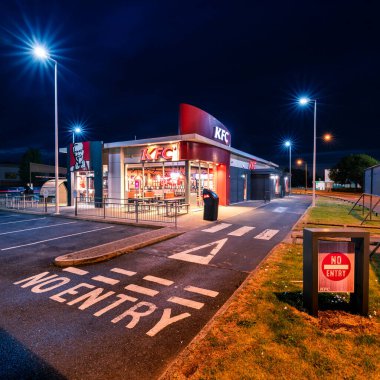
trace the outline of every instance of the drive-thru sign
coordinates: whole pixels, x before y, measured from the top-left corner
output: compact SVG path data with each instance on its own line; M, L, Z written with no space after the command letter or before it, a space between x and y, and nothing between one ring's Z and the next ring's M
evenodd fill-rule
M319 241L318 248L318 292L354 292L355 254L354 255L355 245L351 242L335 242Z
M357 312L363 315L368 315L369 271L369 233L356 229L311 229L305 228L303 234L303 300L304 306L311 315L318 316L318 293L324 293L328 292L335 293L339 292L350 293L350 307L352 311Z

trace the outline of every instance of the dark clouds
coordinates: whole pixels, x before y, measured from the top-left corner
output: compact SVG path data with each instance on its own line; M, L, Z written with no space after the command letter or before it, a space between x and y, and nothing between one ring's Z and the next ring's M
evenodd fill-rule
M318 144L318 163L330 166L340 157L352 151L367 152L380 159L378 122L380 115L378 104L380 83L378 69L380 62L378 43L377 5L375 1L234 1L6 1L0 3L1 32L0 105L0 159L4 159L1 149L13 149L17 152L28 146L36 146L48 151L53 143L54 109L52 68L14 54L20 53L20 42L17 37L25 30L24 37L32 33L45 37L53 44L52 54L59 62L59 108L60 146L70 141L69 127L72 120L87 120L87 138L114 141L176 134L179 102L188 102L211 113L231 130L234 147L287 166L287 152L281 146L281 139L291 138L295 141L294 154L311 161L312 143L312 110L299 110L293 103L296 95L308 93L318 98L318 132L330 131L336 137L333 145Z

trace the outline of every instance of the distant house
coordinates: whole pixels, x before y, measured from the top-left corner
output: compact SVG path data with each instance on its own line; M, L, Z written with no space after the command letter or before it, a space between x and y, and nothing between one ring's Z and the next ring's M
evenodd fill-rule
M366 169L364 175L364 192L366 193L380 196L380 165L376 165L374 166Z
M5 163L1 163L3 164L0 164L0 187L17 186L21 185L21 181L19 175L19 168L18 164Z

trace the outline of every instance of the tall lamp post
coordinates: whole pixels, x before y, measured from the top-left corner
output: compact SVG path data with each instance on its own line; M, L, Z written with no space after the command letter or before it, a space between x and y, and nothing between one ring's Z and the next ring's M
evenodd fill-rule
M317 104L317 100L312 100L304 97L300 99L299 100L300 105L304 106L311 102L314 102L314 118L313 149L313 164L312 183L312 207L315 207L315 201L316 195L315 191L316 183L316 122Z
M303 159L298 159L297 161L297 165L299 165L299 166L303 164L304 162L305 164L305 194L307 191L307 162L302 160Z
M289 195L291 194L292 186L292 176L291 161L292 163L291 156L291 149L292 145L291 141L287 140L288 141L285 141L284 145L289 148Z
M40 45L36 45L33 50L34 54L38 59L43 60L48 60L54 63L54 83L55 105L55 213L59 215L59 195L58 186L59 172L58 149L58 112L57 89L57 61L52 58L51 57L48 52L44 47Z
M80 134L82 130L81 129L80 127L73 127L72 132L72 140L74 145L75 141L75 134Z

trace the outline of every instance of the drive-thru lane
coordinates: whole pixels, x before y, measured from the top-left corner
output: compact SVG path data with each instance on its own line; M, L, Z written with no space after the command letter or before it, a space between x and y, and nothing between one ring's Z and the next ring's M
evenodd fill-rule
M191 340L235 291L267 253L285 236L309 204L309 199L300 197L275 201L265 207L185 234L176 238L97 265L60 269L37 260L33 266L23 266L23 256L14 257L8 256L7 270L1 265L0 301L4 307L0 310L3 329L17 347L16 354L12 356L8 348L3 349L4 354L9 360L8 373L21 377L27 374L23 361L25 349L37 359L32 374L36 377L62 376L72 379L153 379L158 377L165 367ZM44 254L52 256L48 250Z

